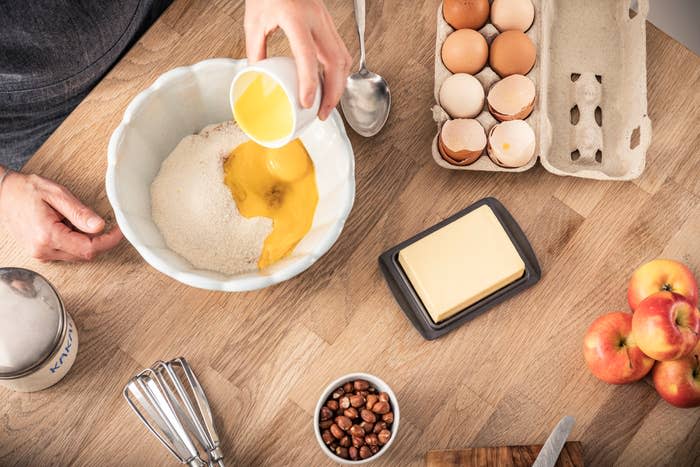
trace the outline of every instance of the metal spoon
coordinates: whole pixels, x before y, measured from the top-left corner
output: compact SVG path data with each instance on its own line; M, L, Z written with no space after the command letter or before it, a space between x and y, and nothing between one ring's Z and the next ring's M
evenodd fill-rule
M388 84L382 77L366 69L364 36L365 32L365 0L354 0L354 8L360 47L360 66L358 71L347 78L346 88L341 99L341 106L347 122L360 135L367 137L376 135L383 127L387 120L391 104L391 96Z

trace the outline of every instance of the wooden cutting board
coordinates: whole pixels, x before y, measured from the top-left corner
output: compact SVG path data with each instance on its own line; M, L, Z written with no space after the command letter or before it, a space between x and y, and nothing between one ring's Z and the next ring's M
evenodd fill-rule
M433 450L428 452L426 456L426 467L530 467L533 463L543 445L530 445L528 446L518 446L484 447L452 450ZM564 447L556 464L557 467L579 467L584 466L581 442L567 442Z

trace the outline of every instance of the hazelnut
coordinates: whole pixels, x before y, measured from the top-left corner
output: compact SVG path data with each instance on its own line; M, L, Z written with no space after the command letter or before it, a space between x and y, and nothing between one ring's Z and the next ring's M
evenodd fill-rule
M372 453L372 454L376 454L379 450L379 446L371 446L370 449Z
M374 446L378 445L379 443L378 435L372 433L366 436L365 437L365 442L367 445Z
M330 419L328 420L320 421L319 423L319 427L323 430L329 429L332 424L334 423L332 419Z
M330 430L331 434L337 439L341 439L345 434L341 428L336 424L334 423L335 424L331 425Z
M355 390L360 391L366 390L368 389L370 385L368 381L360 379L356 380L355 380L353 385Z
M364 437L352 437L352 445L357 448L359 448L365 444L364 441Z
M370 423L375 423L377 419L376 415L370 410L365 409L361 409L361 416L364 421Z
M332 394L332 399L339 399L345 392L342 387L338 387Z
M354 437L362 437L366 434L365 433L364 429L358 425L352 425L352 426L349 430L350 434Z
M337 400L329 400L326 404L327 408L333 411L337 411L339 407L339 404Z
M321 408L320 413L320 420L323 421L328 420L333 417L333 413L331 409L325 406Z
M351 404L350 402L350 398L348 396L344 396L340 398L339 402L339 406L341 409L345 409L349 408Z
M383 421L380 421L374 425L373 432L377 434L383 430L387 429L387 423Z
M341 446L336 448L335 453L340 457L346 459L349 457L348 449L345 447L344 447Z
M370 410L372 410L373 405L379 400L378 396L374 394L369 394L366 399L366 408Z
M384 445L389 441L391 437L391 433L388 429L384 429L377 435L380 445Z
M350 396L350 405L353 407L358 408L364 405L365 403L365 399L363 396L359 395L352 395L354 396Z
M381 414L382 415L388 413L391 409L389 403L385 401L379 400L378 402L373 405L372 411L377 414Z
M374 427L372 423L369 423L365 421L363 421L360 423L360 427L366 432L364 433L370 433L372 432Z
M389 402L389 396L387 392L380 392L379 395L379 399L380 401Z
M339 416L335 418L336 425L337 424L342 430L347 431L353 425L351 419L345 416Z
M382 420L388 424L389 424L393 423L394 419L394 415L393 412L389 412L382 415Z
M372 453L369 447L365 445L360 448L359 451L360 458L365 459L371 456L373 454Z
M352 382L346 382L343 386L342 388L346 394L352 392L353 386Z
M369 395L369 391L365 390L359 390L361 391L356 391L356 394L363 396L366 400L366 397Z
M347 435L340 439L339 444L341 446L346 448L351 446L351 437L348 437Z
M322 434L322 438L325 444L330 444L332 443L334 438L333 437L329 430L324 430Z
M355 419L358 418L359 414L356 408L352 407L349 408L344 410L343 414L351 419Z
M355 460L357 460L359 457L359 453L358 449L354 446L353 446L348 449L348 452L350 459Z

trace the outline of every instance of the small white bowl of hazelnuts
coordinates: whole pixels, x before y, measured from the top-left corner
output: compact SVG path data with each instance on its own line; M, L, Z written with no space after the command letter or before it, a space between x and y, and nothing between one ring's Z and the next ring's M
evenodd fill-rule
M376 460L388 450L397 436L400 418L399 406L395 395L391 388L380 378L366 373L352 373L343 376L330 383L323 392L316 406L314 418L314 433L321 448L334 462L350 465L363 464Z

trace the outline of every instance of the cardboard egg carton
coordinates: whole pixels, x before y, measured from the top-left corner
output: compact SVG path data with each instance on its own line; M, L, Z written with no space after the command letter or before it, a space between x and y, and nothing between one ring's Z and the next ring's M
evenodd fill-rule
M535 8L534 23L526 33L537 47L536 64L527 76L535 83L537 94L533 112L526 120L534 130L536 137L535 156L527 165L516 168L504 168L492 162L485 151L473 164L462 166L450 164L441 157L437 144L440 129L449 116L439 103L439 90L442 82L452 74L442 63L441 48L447 36L454 30L442 17L442 3L438 6L435 57L435 74L433 118L437 124L438 131L433 141L432 154L436 163L446 169L515 172L522 172L534 166L538 158L545 169L555 174L603 180L630 180L640 176L645 166L645 156L651 140L651 122L647 115L646 68L646 19L649 7L648 0L639 0L637 13L630 10L630 0L591 0L584 2L565 0L532 0ZM500 78L488 65L475 76L481 83L486 91ZM485 109L476 117L488 133L492 126L499 122ZM479 30L489 45L499 32L490 22Z

